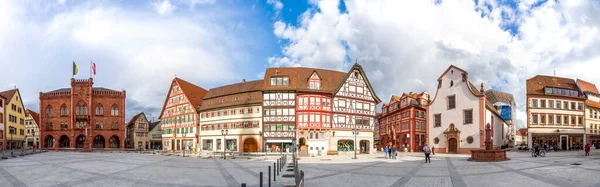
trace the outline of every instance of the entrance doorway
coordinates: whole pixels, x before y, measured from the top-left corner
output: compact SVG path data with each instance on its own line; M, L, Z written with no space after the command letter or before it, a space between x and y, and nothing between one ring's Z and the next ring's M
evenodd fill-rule
M360 153L369 153L370 149L369 151L370 144L368 140L362 140L358 143L360 143Z
M85 136L83 135L81 135L77 137L76 142L76 148L83 148L85 139Z
M457 153L457 139L453 138L450 138L448 141L448 153Z
M249 138L244 141L244 150L242 151L247 152L258 152L257 141L253 138Z
M567 144L568 146L567 142L568 144L567 139L569 138L565 136L561 136L561 149L563 150L567 150Z

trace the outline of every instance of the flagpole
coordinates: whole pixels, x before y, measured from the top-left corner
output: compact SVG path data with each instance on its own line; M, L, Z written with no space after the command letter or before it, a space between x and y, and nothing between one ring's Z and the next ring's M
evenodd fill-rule
M90 59L90 79L92 76L92 62Z

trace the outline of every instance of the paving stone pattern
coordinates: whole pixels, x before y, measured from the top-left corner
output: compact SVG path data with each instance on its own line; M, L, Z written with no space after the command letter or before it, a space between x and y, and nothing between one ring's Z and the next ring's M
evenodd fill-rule
M356 161L347 156L337 156L322 160L318 158L301 158L299 168L305 172L305 187L364 187L413 186L473 187L486 186L538 186L542 187L561 186L600 186L600 155L585 156L577 152L556 154L541 158L528 157L526 153L510 153L511 161L486 163L482 162L469 162L464 155L437 155L432 158L432 163L425 163L420 154L401 154L397 160L384 159L379 155L361 155ZM0 187L25 186L37 187L88 186L92 187L147 186L224 186L239 187L241 183L246 183L248 187L257 187L259 182L259 173L263 171L263 180L266 187L268 177L267 169L277 157L264 157L248 159L205 159L190 157L166 156L131 153L92 153L49 152L4 160L0 160ZM293 178L282 178L283 174L292 173L285 171L286 166L271 186L278 187L293 183Z

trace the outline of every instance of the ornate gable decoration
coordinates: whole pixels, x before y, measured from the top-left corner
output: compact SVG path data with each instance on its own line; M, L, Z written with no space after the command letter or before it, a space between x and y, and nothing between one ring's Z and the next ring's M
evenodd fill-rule
M448 135L449 134L459 134L461 131L456 128L454 124L450 124L450 125L444 132L444 134Z

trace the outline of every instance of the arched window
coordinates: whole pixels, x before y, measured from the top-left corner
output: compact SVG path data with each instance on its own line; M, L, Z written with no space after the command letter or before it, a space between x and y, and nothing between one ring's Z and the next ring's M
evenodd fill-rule
M79 101L78 105L77 103L76 111L76 115L87 115L88 113L87 105L86 105L84 101Z
M46 114L46 116L49 117L53 117L53 111L52 106L48 105L46 108L46 112L45 110Z
M60 112L60 116L68 116L68 109L66 105L67 104L62 104L61 107Z
M96 108L95 114L98 116L103 116L103 108L102 104L98 104Z
M117 105L115 104L113 104L111 108L111 116L118 116L119 114L119 110Z
M450 87L454 86L453 85L453 81L450 82Z

